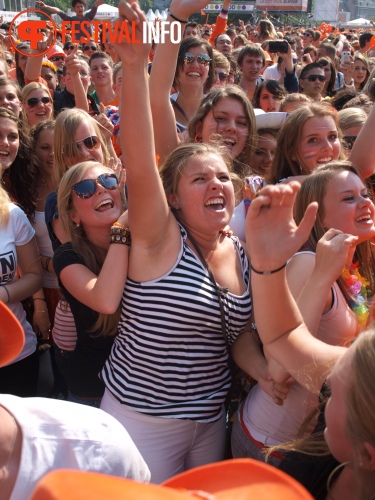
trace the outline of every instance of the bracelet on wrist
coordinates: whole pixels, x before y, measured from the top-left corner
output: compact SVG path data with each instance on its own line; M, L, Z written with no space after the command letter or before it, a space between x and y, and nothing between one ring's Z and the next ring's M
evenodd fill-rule
M287 262L280 267L274 270L268 271L260 271L256 270L250 263L251 270L257 274L264 275L268 275L273 274L278 272L287 266Z
M121 226L118 222L117 225L112 225L111 230L110 243L117 243L124 244L128 246L132 245L131 244L131 234L129 229Z
M229 11L223 8L221 9L221 13L226 14L228 14Z
M33 298L34 301L38 300L46 302L46 299L45 298L41 298L37 297L38 298Z
M34 310L34 313L44 313L48 312L48 309L44 309L46 310Z
M170 17L176 21L181 23L184 24L188 23L188 20L182 20L173 15L171 11L169 9L168 13Z
M10 294L8 289L6 285L1 285L5 290L7 295L7 299L8 299L6 303L8 303L6 304L10 303Z

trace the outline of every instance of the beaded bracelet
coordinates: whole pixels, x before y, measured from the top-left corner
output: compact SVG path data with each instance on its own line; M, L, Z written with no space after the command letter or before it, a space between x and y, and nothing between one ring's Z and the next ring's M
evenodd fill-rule
M252 271L256 273L257 274L264 275L268 275L273 274L278 272L284 268L286 267L287 263L286 263L277 269L269 271L259 271L255 269L251 264L250 266Z
M7 294L7 297L8 299L6 303L9 303L10 301L10 294L8 289L6 285L1 285L5 290Z
M119 243L124 244L130 246L131 244L131 234L129 229L124 227L119 223L115 223L111 228L110 244L111 243Z
M173 15L169 9L168 13L170 17L176 21L181 23L184 24L188 23L188 20L182 20Z

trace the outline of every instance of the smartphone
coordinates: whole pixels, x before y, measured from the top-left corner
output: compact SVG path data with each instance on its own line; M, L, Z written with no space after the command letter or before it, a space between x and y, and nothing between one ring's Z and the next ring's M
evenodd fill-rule
M341 54L340 60L341 64L350 63L351 61L351 55L350 51L342 51Z
M271 53L278 53L276 52L283 53L287 53L288 51L288 42L283 40L284 41L274 41L270 40L268 44L268 52Z

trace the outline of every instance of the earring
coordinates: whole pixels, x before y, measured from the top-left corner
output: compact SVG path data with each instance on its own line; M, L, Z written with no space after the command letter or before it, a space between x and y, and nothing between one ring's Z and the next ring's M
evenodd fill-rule
M78 221L76 224L75 222L75 227L78 228L80 227L80 223Z

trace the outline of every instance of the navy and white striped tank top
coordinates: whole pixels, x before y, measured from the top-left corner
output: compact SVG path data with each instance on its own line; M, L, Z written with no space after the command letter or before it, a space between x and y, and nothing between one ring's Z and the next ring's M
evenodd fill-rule
M128 278L122 300L122 313L119 325L119 333L115 340L111 354L100 375L106 386L118 401L136 411L153 416L196 420L202 422L214 421L221 417L222 407L230 385L227 348L222 334L220 308L217 295L206 271L197 257L187 245L185 230L181 228L182 240L181 249L174 267L165 275L155 280L139 283ZM231 237L239 254L246 291L241 297L227 292L223 299L229 344L233 343L248 321L252 305L248 289L249 279L249 265L244 251L237 238Z

